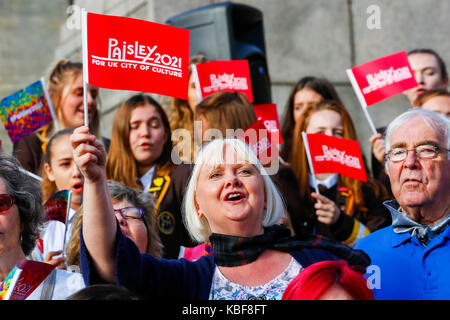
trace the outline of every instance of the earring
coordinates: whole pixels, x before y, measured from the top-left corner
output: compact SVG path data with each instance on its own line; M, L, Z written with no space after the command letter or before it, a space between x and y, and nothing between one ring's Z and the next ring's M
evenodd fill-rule
M203 216L204 216L202 212L197 211L197 214L199 218L203 218Z

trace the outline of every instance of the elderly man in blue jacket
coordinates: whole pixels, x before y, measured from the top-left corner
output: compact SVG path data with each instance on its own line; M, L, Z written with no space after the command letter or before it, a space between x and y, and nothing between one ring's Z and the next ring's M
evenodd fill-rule
M400 115L389 124L386 133L386 159L385 168L390 180L392 190L395 200L385 201L385 206L390 210L393 220L392 225L371 234L360 240L356 248L364 250L370 257L374 268L368 268L368 281L371 285L376 299L450 299L450 230L448 226L450 221L450 138L449 118L428 110L414 109Z

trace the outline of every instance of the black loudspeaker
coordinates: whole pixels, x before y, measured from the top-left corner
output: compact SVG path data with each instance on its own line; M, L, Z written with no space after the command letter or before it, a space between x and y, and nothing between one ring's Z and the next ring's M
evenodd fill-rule
M250 74L254 100L254 104L272 103L270 81L266 59L266 54L263 25L263 16L261 11L253 7L241 4L229 2L223 2L197 8L177 15L166 20L166 24L190 30L190 56L201 54L205 55L209 60L240 60L247 59L249 63Z

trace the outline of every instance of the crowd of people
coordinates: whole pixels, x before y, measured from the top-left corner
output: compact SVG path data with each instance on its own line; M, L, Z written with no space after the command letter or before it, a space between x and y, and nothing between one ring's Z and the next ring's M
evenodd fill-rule
M448 76L445 63L435 51L428 49L411 50L407 55L419 87L404 92L412 108L394 119L370 138L372 158L362 160L369 174L365 183L336 173L311 174L301 132L318 133L353 140L358 140L351 114L328 79L311 76L301 78L294 86L287 100L282 128L283 142L278 170L271 175L246 143L228 133L243 131L258 120L253 105L243 93L217 92L199 101L191 72L187 100L169 98L161 103L145 93L134 94L116 109L110 138L99 136L98 88L89 85L87 96L89 126L84 126L83 83L82 64L66 60L57 61L46 82L60 129L52 123L15 143L12 155L0 152L0 281L4 280L18 262L27 259L49 264L56 267L28 299L141 299L164 298L212 300L375 299L450 299L450 278L445 271L449 261L450 143ZM55 192L70 189L72 196L66 221L44 221L43 205ZM371 264L380 268L378 286L370 286L366 271ZM184 252L209 243L211 249L194 258L185 258ZM190 133L182 139L173 139L173 133L180 129ZM206 56L191 57L191 64L207 62ZM200 136L195 136L194 123L201 124ZM41 183L25 172L41 176ZM314 190L317 183L320 194Z

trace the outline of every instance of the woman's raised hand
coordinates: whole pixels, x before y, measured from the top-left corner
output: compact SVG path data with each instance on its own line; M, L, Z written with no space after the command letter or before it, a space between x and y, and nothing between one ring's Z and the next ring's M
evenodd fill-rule
M96 139L96 136L89 133L89 128L85 126L80 127L75 129L70 139L71 139L74 160L85 178L88 182L95 182L106 178L106 173L105 169L106 161L106 152L102 143Z

